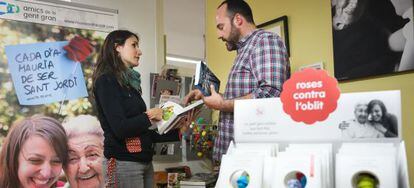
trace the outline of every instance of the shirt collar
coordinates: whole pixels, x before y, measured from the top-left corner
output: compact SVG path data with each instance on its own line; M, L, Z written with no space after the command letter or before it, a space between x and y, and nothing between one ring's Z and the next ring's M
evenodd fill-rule
M258 29L255 30L249 34L240 39L239 42L236 43L236 48L237 50L242 48L246 45L248 40L260 30Z

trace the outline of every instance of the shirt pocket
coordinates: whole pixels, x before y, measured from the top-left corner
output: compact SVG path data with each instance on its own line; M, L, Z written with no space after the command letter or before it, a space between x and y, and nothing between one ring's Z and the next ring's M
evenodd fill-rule
M128 152L133 153L138 153L142 151L141 143L141 139L138 137L132 137L134 138L129 138L125 139L126 147L128 151Z

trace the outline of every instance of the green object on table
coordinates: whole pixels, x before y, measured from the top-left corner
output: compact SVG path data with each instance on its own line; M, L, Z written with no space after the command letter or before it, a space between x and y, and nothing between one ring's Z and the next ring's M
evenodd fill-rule
M371 175L360 175L359 179L358 177L357 188L375 188L376 181L375 180Z

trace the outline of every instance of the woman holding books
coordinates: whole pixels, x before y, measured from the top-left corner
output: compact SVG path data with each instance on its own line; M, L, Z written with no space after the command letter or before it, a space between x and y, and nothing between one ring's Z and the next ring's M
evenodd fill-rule
M97 63L93 75L93 93L96 101L96 105L98 112L98 118L104 132L104 153L103 168L107 168L105 176L106 187L143 187L148 188L152 187L153 175L152 156L153 158L153 143L158 142L179 140L178 131L171 131L167 134L161 136L154 131L148 129L154 121L162 120L163 110L159 108L147 109L144 101L141 96L142 93L141 86L140 74L132 68L139 66L139 60L142 54L139 45L139 37L135 34L126 30L116 30L108 34L98 56Z

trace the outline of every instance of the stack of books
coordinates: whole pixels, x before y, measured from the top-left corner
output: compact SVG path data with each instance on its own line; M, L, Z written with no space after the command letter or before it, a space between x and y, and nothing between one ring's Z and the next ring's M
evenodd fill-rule
M180 188L214 188L217 180L217 176L216 174L198 173L194 175L189 179L181 180L180 183Z

